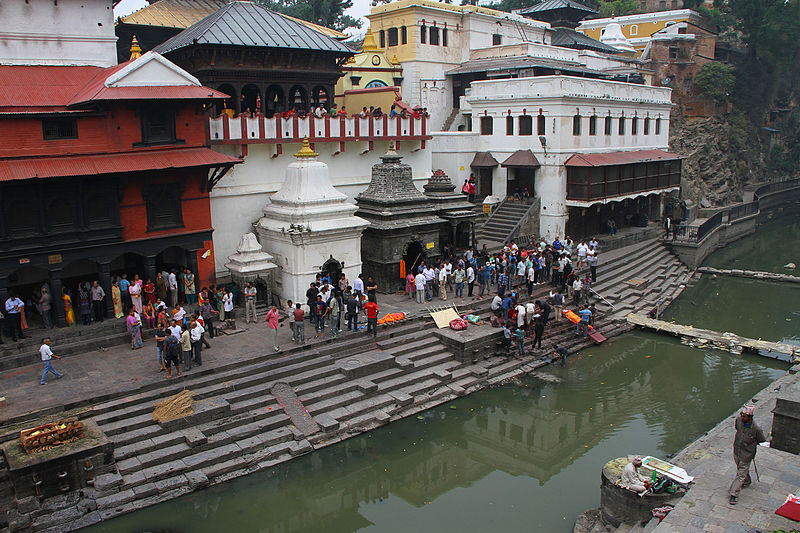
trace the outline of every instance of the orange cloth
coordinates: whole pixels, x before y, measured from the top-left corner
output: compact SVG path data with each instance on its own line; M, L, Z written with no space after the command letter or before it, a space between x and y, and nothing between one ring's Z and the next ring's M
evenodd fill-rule
M401 313L390 313L378 320L378 324L392 323L396 321L401 320L405 317L405 313L399 312Z
M404 260L400 260L400 277L401 279L405 279L407 275L406 272L406 265Z

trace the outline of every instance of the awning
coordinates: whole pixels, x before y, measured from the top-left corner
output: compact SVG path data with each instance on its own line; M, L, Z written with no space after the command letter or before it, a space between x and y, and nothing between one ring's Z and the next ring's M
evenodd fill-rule
M518 150L506 159L502 164L503 167L530 167L537 168L541 166L539 162L531 150Z
M601 153L583 154L574 154L565 162L565 166L572 167L593 167L619 165L650 162L678 160L684 159L680 155L660 150L643 150L641 151L628 151Z
M111 153L79 156L47 157L16 159L0 159L0 181L7 181L40 178L51 178L73 176L109 174L177 168L230 166L242 161L219 153L209 148L188 148L184 149L148 150L139 152L121 153Z
M492 156L490 152L477 152L474 157L470 167L477 168L491 168L495 167L499 165L498 161Z

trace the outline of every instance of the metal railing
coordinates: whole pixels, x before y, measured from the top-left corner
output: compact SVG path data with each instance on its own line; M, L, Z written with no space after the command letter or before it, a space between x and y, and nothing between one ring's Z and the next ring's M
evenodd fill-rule
M739 205L732 208L728 211L728 221L732 222L741 218L753 215L759 213L759 203L756 199L755 201L748 203Z
M770 183L757 188L754 193L754 197L756 201L760 198L767 195L784 190L797 187L800 187L800 178Z

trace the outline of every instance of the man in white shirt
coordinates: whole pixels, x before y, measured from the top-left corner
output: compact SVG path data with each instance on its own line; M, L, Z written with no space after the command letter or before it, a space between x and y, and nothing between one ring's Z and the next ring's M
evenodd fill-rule
M468 286L468 297L473 297L473 289L476 277L474 269L471 262L469 262L466 271L466 275Z
M599 244L595 237L591 237L593 238L589 241L589 248L592 250L597 251Z
M181 326L179 325L177 321L173 319L169 328L167 329L171 332L170 333L175 339L179 341L181 336L182 330Z
M175 307L177 303L178 295L178 287L176 273L173 271L169 273L168 278L169 299L170 307Z
M45 338L39 350L43 366L43 371L40 383L42 385L46 385L46 377L49 372L56 376L59 380L63 375L56 370L52 365L51 359L54 357L58 359L62 359L53 353L50 347L50 338Z
M425 302L426 281L425 276L420 271L415 277L416 299L417 303L421 304Z
M202 348L202 336L205 330L198 322L195 321L191 323L190 335L193 354L193 360L198 366L202 366L202 360L201 356Z
M577 247L577 256L578 254L577 268L581 268L585 263L587 254L589 247L582 240Z
M572 285L573 293L573 304L577 305L580 302L583 285L581 279L577 276Z
M235 319L234 312L234 299L232 291L226 290L223 296L223 307L225 315L227 319Z
M496 313L500 310L502 303L502 299L498 292L494 297L490 305L490 309L494 312Z
M516 306L517 316L517 324L518 328L523 329L525 328L526 320L526 310L525 306L521 303Z
M353 293L357 292L362 295L364 294L364 289L363 274L359 274L357 278L353 281Z
M5 303L7 331L7 337L10 330L12 339L12 340L16 342L17 338L21 339L25 338L22 331L21 322L21 315L24 311L24 303L15 294L11 294Z
M252 285L252 282L247 282L247 286L244 288L243 293L245 297L246 305L246 315L245 317L246 323L250 323L250 316L252 312L252 320L254 324L256 321L256 310L255 306L257 293L257 289Z
M172 319L176 321L181 326L185 321L186 311L178 303L172 313Z

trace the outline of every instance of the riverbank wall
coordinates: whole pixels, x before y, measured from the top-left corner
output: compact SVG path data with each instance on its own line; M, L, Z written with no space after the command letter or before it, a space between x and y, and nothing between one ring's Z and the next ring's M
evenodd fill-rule
M528 337L525 357L507 357L501 343L473 358L461 359L437 336L430 318L419 316L382 329L377 339L358 334L287 350L279 355L244 353L238 360L173 381L164 380L115 397L104 393L102 401L76 400L82 407L77 416L95 423L113 445L111 464L97 465L93 485L83 487L68 479L68 490L56 497L16 496L13 490L4 492L0 504L6 508L9 531L71 531L275 465L468 394L500 384L548 364L556 345L564 346L571 354L590 345L588 340L575 335L575 325L563 319L548 326L543 350L533 350ZM664 247L654 240L605 254L595 289L606 295L632 278L650 281L618 291L607 303L599 302L598 331L610 338L630 330L623 317L630 311L647 312L656 300L667 306L689 282L693 274ZM197 393L196 416L176 424L160 424L152 419L153 404L185 388ZM4 442L16 440L23 423L38 413L25 413L16 427L6 427L0 438ZM459 308L462 313L473 312L488 321L487 299ZM544 299L551 286L537 286L531 299ZM0 484L9 480L8 464L0 465ZM286 390L291 391L297 402L280 401ZM496 330L485 324L487 337L496 336ZM50 406L50 419L64 416Z

